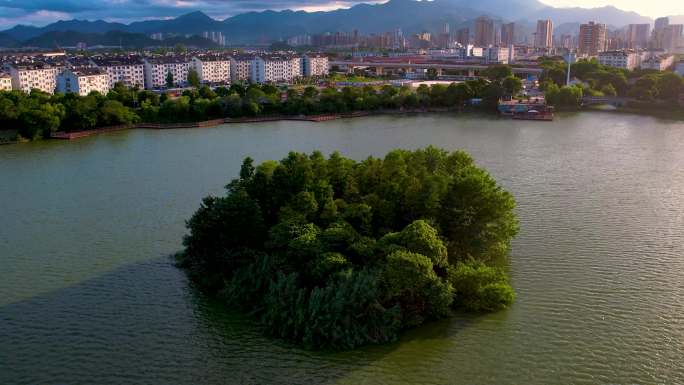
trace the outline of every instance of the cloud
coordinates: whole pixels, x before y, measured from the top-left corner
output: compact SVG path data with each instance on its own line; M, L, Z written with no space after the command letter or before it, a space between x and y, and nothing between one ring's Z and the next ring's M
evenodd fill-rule
M66 12L64 13L79 12L96 9L93 4L98 2L91 2L72 0L59 0L55 1L47 0L0 0L0 8L5 8L23 10L27 12L45 11Z
M100 19L127 23L139 20L174 17L191 11L200 10L217 19L223 19L237 14L251 11L276 10L283 10L287 9L313 11L326 10L351 6L364 2L377 3L385 0L201 0L47 0L0 0L0 29L6 29L18 24L42 26L59 20L80 19L95 20Z

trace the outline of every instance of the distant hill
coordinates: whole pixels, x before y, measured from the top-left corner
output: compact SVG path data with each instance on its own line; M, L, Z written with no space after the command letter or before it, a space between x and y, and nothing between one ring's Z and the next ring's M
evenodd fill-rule
M152 20L132 23L120 29L127 32L152 34L153 33L186 34L199 34L205 31L221 31L223 26L221 22L211 18L202 12L198 11L180 16L174 19L164 20Z
M547 18L553 20L555 24L574 23L584 23L590 21L594 21L617 27L622 27L628 24L649 23L652 21L649 17L642 16L634 12L623 11L612 6L604 6L606 7L593 8L589 9L583 8L557 8L549 7L541 9L530 15L532 19L536 18L540 19Z
M556 25L575 24L592 20L618 27L631 23L646 23L652 20L632 12L623 11L611 6L591 9L579 8L556 8L547 6L536 0L438 0L426 1L404 0L391 0L381 4L359 4L347 9L340 9L326 12L278 11L248 12L220 21L214 19L199 11L190 13L173 19L140 21L127 25L102 21L84 21L80 20L60 21L41 28L20 25L4 32L13 39L21 42L36 38L47 32L107 33L114 31L145 34L160 33L182 35L198 35L206 31L224 32L230 44L240 43L267 42L306 33L318 33L357 30L362 33L380 33L400 28L407 34L424 30L436 32L445 22L455 27L472 24L473 19L483 14L505 21L513 21L532 24L538 19L551 18Z
M98 33L102 34L108 32L117 30L124 31L128 26L124 24L107 22L102 20L93 21L81 20L60 21L61 20L41 28L20 25L8 30L4 32L16 40L23 41L37 37L47 32L59 32L74 31L82 33Z
M10 48L16 46L19 42L13 38L9 35L4 33L0 33L0 48Z
M573 36L578 34L579 32L580 27L580 23L572 22L568 23L563 23L558 25L554 25L554 34L559 35L557 36L564 35L569 35Z
M127 48L141 48L157 46L173 46L177 44L182 44L189 47L204 48L215 48L216 44L209 40L199 36L185 37L176 37L160 41L154 40L146 35L142 34L114 31L107 32L103 34L97 33L84 33L73 31L57 31L55 32L47 32L23 42L24 46L54 49L52 48L75 46L79 43L83 42L90 46L121 46Z

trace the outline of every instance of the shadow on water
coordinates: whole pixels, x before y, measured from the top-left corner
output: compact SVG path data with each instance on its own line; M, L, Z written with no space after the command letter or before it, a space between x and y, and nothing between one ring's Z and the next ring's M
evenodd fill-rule
M175 267L169 258L164 257L145 262L126 266L79 284L0 308L0 384L73 384L88 383L111 384L221 384L230 383L261 384L332 383L383 358L403 344L421 340L447 340L460 329L468 326L473 320L439 322L407 332L398 343L380 346L372 346L348 352L307 351L263 336L260 331L246 316L233 313L223 303L207 298L190 287L183 272Z

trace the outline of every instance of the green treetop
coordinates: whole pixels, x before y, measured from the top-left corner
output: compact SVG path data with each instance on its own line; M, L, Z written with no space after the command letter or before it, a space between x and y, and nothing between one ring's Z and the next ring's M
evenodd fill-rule
M429 147L418 151L394 150L382 158L370 157L358 163L336 153L327 158L317 151L311 154L291 153L279 162L268 161L256 166L250 158L245 159L238 178L229 183L225 197L207 197L188 223L189 234L184 239L185 250L179 255L179 262L201 288L254 315L270 335L315 348L349 349L361 345L395 340L401 330L447 316L453 308L475 311L494 311L511 305L514 295L503 270L512 238L518 231L512 196L502 189L487 172L477 167L470 156L463 152L449 152Z

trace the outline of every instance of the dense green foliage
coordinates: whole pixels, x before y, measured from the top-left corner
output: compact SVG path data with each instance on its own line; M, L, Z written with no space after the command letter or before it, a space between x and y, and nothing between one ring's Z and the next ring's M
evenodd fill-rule
M674 72L647 70L638 70L632 71L600 65L596 59L579 61L571 65L571 77L581 81L585 84L565 88L567 63L559 59L543 58L540 63L544 70L542 77L542 87L547 93L547 98L551 104L567 108L578 108L580 103L574 103L578 96L580 101L582 96L618 96L632 98L647 102L657 102L676 106L680 92L684 92L684 80Z
M184 239L185 250L179 256L179 262L201 288L254 315L270 335L316 348L346 349L369 343L380 343L395 340L402 329L447 316L452 308L476 311L494 311L512 304L514 294L503 271L512 238L518 229L513 197L504 190L464 152L448 152L430 147L416 151L394 150L381 159L372 157L358 163L334 153L327 160L319 151L311 154L291 153L280 162L268 161L256 167L249 157L243 162L239 178L228 184L226 197L206 197L198 210L187 223L189 233Z
M51 95L35 90L28 95L20 91L0 92L0 125L5 129L15 130L23 137L29 139L48 136L53 132L60 130L69 131L87 130L100 126L108 126L133 123L139 120L139 116L117 99L115 90L107 97L94 93L85 97L81 97L75 94L61 94Z
M565 86L559 87L553 83L544 84L545 97L548 104L559 108L572 110L573 109L578 109L581 105L584 94L584 89L580 86Z

